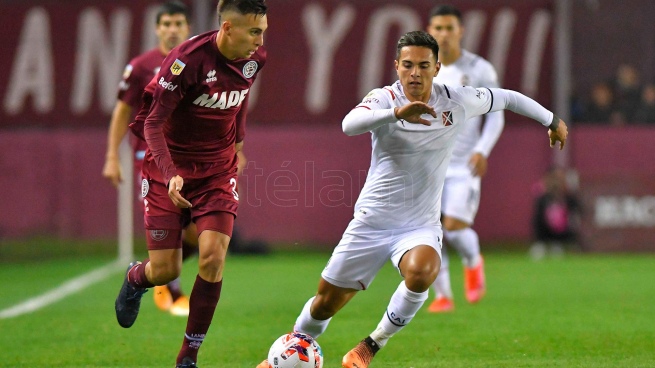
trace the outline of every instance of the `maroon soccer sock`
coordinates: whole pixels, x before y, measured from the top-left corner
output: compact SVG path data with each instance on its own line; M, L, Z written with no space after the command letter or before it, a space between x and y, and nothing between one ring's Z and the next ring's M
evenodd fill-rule
M219 300L222 286L222 280L216 283L207 282L198 275L194 284L190 297L190 308L185 335L182 347L177 358L177 363L181 363L184 357L188 357L197 363L197 354L211 323L215 309Z
M145 273L146 266L149 262L148 258L141 263L134 266L128 271L128 282L133 286L137 288L150 288L156 286L148 280Z

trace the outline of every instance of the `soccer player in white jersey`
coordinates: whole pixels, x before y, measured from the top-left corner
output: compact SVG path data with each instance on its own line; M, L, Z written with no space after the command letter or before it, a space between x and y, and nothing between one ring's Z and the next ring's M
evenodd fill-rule
M384 347L390 338L410 322L428 297L428 290L439 273L442 234L440 220L441 192L457 135L464 127L467 119L493 111L508 109L536 120L549 129L550 146L559 141L562 149L567 137L566 124L535 101L517 92L495 88L450 87L432 81L441 68L437 60L439 48L433 37L422 31L413 31L402 36L398 43L395 65L399 80L390 86L373 90L344 118L342 125L344 132L351 136L370 132L372 136L372 160L366 181L355 206L355 214L321 275L317 294L306 303L295 323L294 330L318 338L326 329L331 319L358 291L367 289L384 263L390 260L403 278L392 297L376 329L343 357L342 368L366 368L380 348ZM257 368L270 368L269 362L263 361Z
M471 303L476 303L484 296L486 289L484 265L477 233L471 227L478 210L480 199L481 179L487 171L487 158L501 134L504 124L504 115L502 111L495 111L487 114L483 116L477 116L469 119L457 137L447 172L442 195L441 218L446 244L457 250L464 265L464 286L466 299ZM434 82L453 86L499 87L496 70L488 61L462 48L461 43L463 32L461 11L447 4L432 9L427 30L435 39L439 46L439 60L441 68ZM453 311L454 301L450 279L448 255L445 247L442 251L442 263L440 272L433 285L435 298L427 310L434 313Z

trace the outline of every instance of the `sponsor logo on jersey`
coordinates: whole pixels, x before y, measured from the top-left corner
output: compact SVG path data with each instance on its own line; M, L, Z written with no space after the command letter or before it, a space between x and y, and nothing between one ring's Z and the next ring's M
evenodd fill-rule
M450 111L445 111L443 112L442 113L442 121L444 126L451 126L453 125L453 121L452 112Z
M131 73L133 70L133 66L129 64L124 68L123 75L122 74L123 79L128 79L131 74Z
M149 191L149 183L147 179L143 179L142 182L141 190L141 194L142 198L146 197Z
M207 73L207 75L206 82L209 83L217 81L216 75L216 71L215 70L211 70L211 71Z
M226 91L222 92L219 97L219 92L215 93L211 96L207 94L203 94L196 99L193 103L195 105L206 107L214 109L226 109L237 106L240 106L250 89L246 89L241 91Z
M170 91L174 91L178 86L179 85L175 85L171 82L168 82L164 80L164 76L163 78L162 76L158 82L158 84L161 86L165 89Z
M176 59L174 63L171 65L170 70L173 75L180 75L186 65L185 63L178 59Z
M483 90L479 90L479 88L476 93L476 97L479 99L481 99L486 96L485 92Z
M368 97L363 100L362 103L368 104L373 103L379 104L381 102L376 98L372 97Z
M251 78L256 72L258 68L258 62L254 61L251 60L245 64L243 68L242 73L246 78Z

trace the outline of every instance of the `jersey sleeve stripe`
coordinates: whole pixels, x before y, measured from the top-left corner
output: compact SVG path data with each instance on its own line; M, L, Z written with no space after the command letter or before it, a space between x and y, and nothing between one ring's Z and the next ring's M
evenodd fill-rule
M367 106L358 105L358 107L357 105L354 109L353 107L353 110L357 108L364 108L370 110L371 110L371 108Z
M388 91L389 91L390 95L391 93L392 99L392 100L396 100L394 99L396 98L394 92L390 89L385 87L384 89Z
M485 88L490 92L491 98L491 102L489 110L486 112L489 113L493 107L494 97L493 93L492 92L489 88Z
M448 98L451 98L449 91L446 85L443 85L445 90L446 90L446 91Z

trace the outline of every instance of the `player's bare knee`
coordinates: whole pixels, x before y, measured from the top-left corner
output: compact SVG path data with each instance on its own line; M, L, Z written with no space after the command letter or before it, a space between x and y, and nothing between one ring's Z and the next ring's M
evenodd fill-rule
M201 255L198 262L199 268L203 273L208 274L219 274L223 269L226 259L225 254L218 254L214 253L210 254Z

